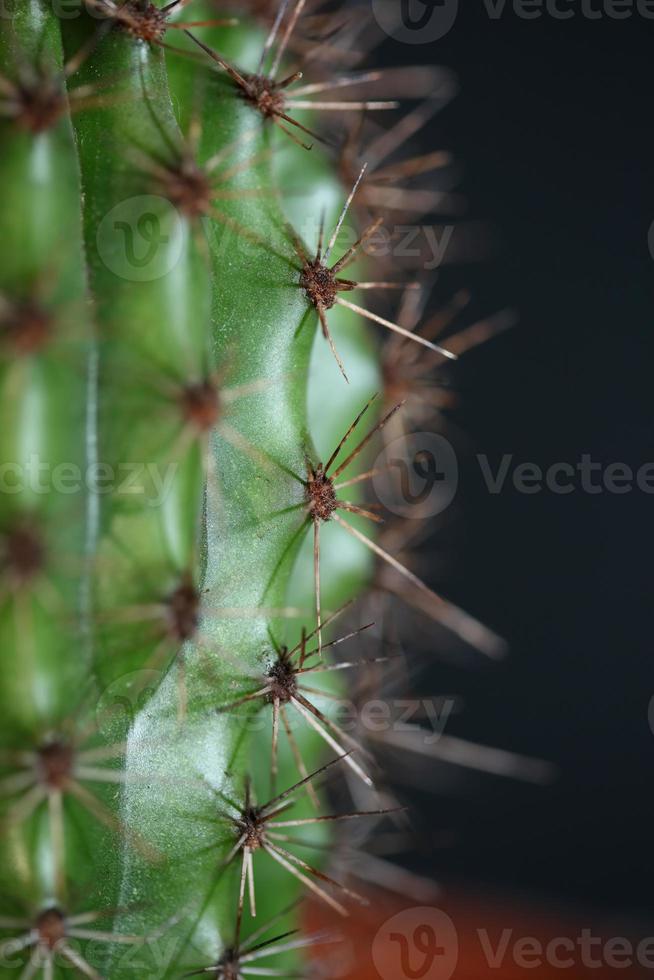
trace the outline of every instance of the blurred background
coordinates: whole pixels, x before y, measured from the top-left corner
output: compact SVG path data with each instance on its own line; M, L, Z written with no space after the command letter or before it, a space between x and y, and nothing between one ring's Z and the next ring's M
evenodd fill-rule
M463 91L440 118L444 137L464 163L464 188L472 217L490 221L500 240L496 256L464 271L462 277L491 306L509 303L519 311L520 326L463 359L456 370L463 397L456 418L475 446L498 465L504 453L547 467L558 460L576 464L585 452L604 466L622 461L635 469L654 458L653 324L654 260L648 249L648 231L654 219L653 145L644 117L650 86L654 24L635 15L630 19L521 20L508 10L498 22L489 20L482 3L469 3L448 35L431 47L430 56L457 70ZM456 814L473 831L454 859L469 875L599 908L648 913L651 908L654 737L648 723L648 707L654 688L651 635L653 498L637 489L627 493L518 494L509 485L498 495L489 494L475 464L462 480L465 540L458 599L509 639L512 653L506 665L465 678L468 734L492 733L499 743L555 761L562 772L557 786L517 803L506 794L482 812Z
M423 846L404 861L414 871L446 886L438 906L451 914L465 949L454 977L559 976L562 967L517 968L513 962L491 969L477 956L479 941L463 942L478 929L514 929L516 936L576 936L590 927L606 940L627 935L637 942L653 934L652 845L654 736L647 718L654 685L651 633L654 498L636 487L625 493L552 492L518 493L508 479L501 493L489 494L475 454L484 454L495 472L507 453L513 464L577 464L585 453L604 468L615 462L637 469L654 458L653 309L654 263L647 237L654 218L653 147L649 114L654 25L629 6L632 16L587 18L576 3L572 19L522 19L509 5L493 20L482 0L462 4L452 28L435 42L409 45L392 38L382 45L378 59L389 65L436 62L456 71L462 91L429 126L428 148L451 150L461 165L469 259L442 268L438 287L444 297L460 287L471 289L479 315L511 306L519 313L519 326L465 356L451 373L458 399L449 419L467 438L455 511L422 551L430 582L508 639L511 655L500 665L475 660L463 670L424 655L419 690L460 693L462 707L448 723L449 733L555 762L560 776L549 786L529 786L483 775L450 780L424 769L420 788L410 790ZM577 962L568 976L651 976L654 965L588 967ZM374 912L352 925L359 940L406 903L376 898ZM352 977L380 976L366 951L361 953ZM448 966L435 964L419 977L449 977Z

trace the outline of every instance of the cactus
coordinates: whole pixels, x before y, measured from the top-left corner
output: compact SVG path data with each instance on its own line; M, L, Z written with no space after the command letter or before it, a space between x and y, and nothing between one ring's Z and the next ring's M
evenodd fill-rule
M7 254L0 268L0 397L2 401L0 525L1 756L0 976L177 977L197 971L232 980L265 955L283 975L301 969L301 949L332 937L296 936L298 896L308 890L342 916L358 896L288 840L295 834L324 846L341 820L370 819L385 812L379 800L368 809L332 814L321 788L325 776L345 773L373 786L362 746L332 720L328 706L344 670L363 669L385 657L330 661L331 648L372 625L361 621L337 629L338 615L370 580L375 557L387 562L455 633L471 625L375 540L376 512L363 502L362 489L371 472L367 449L400 406L389 403L374 417L382 363L369 321L446 358L454 356L428 338L343 296L407 283L369 281L360 248L380 227L378 218L341 247L343 223L365 178L365 166L342 186L330 150L323 145L321 114L383 112L397 103L358 94L378 73L329 74L315 58L316 81L292 69L297 55L311 45L301 30L304 1L246 5L173 2L160 9L143 0L89 0L59 16L47 0L10 0L2 22L0 78L3 145L0 229ZM433 154L395 175L403 179L444 164ZM405 136L432 116L431 106L411 116ZM308 188L310 220L291 192ZM395 210L410 194L403 186L388 204Z

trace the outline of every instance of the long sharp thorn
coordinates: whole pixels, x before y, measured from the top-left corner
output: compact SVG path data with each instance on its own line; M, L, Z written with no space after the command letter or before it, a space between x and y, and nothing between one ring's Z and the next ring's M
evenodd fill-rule
M397 324L367 310L341 297L337 297L336 302L358 314L395 332L429 349L442 355L451 360L458 360L458 356L450 351L438 345L432 343L418 334L405 329Z
M276 75L301 14L306 4L306 0L299 0L294 10L277 50L276 55L271 68L270 78L274 79Z
M272 743L271 756L271 793L273 796L276 792L276 788L278 769L278 746L279 728L280 706L280 699L276 696L273 701Z
M300 900L295 900L283 910L257 928L254 932L249 935L247 940L241 948L242 953L246 955L267 947L273 943L286 938L290 935L297 933L298 930L292 930L279 936L273 937L271 939L258 942L261 936L263 936L288 914L296 909Z
M369 755L363 747L355 739L343 732L328 718L298 692L297 697L292 702L298 711L331 748L340 753L344 753L344 748L326 729L330 729L336 733L341 740L352 746L351 751L344 758L344 763L350 767L370 788L374 787L373 782L366 772L352 757L351 752L355 751Z
M273 123L283 132L297 145L305 150L309 151L313 148L313 144L309 144L304 142L300 139L287 127L282 124L276 116L273 116Z
M331 252L335 244L340 231L353 199L367 170L368 164L364 163L344 206L342 210L329 242L322 261L326 263Z
M379 394L376 391L364 406L353 422L349 427L330 457L324 468L324 473L328 474L330 469L342 448L348 439Z
M320 521L314 518L314 543L313 554L314 576L315 602L317 626L316 628L318 643L318 656L321 657L322 645L321 597L320 562Z
M248 850L247 875L249 883L249 899L251 916L256 918L257 913L256 908L256 900L254 874L253 855L252 851Z
M376 434L383 429L388 422L399 409L403 406L404 402L401 402L396 405L373 427L348 456L337 468L331 476L334 481L353 461L357 457Z
M286 113L279 111L274 114L296 128L325 144L326 141L320 134L304 125L294 118Z
M308 780L309 775L298 745L286 714L284 707L281 710L282 719L289 744L301 777ZM318 810L320 806L320 802L315 789L310 782L306 783L307 795L308 795L315 809Z
M359 281L355 284L357 289L387 289L391 290L400 289L404 290L415 289L419 289L420 285L417 283L412 283L385 281L375 281L363 282Z
M43 980L53 980L54 976L54 960L52 956L46 955L43 964Z
M379 515L346 501L339 500L336 505L338 508L373 521L378 524L383 523L383 519Z
M432 596L437 595L430 589L415 575L404 566L395 558L373 541L364 535L341 518L335 513L332 517L345 529L373 551L379 557L388 563L410 581L418 588L429 593ZM447 601L437 596L442 604Z
M19 980L32 980L43 964L45 970L44 956L40 948L37 948L32 955L25 968L21 974ZM46 958L51 959L51 957Z
M247 82L239 72L230 64L222 58L211 48L194 35L186 28L183 32L214 61L229 74L236 83L244 90L247 86Z
M277 87L280 89L284 89L289 87L293 85L296 81L300 80L303 76L303 71L296 71L278 83Z
M323 649L332 648L340 644L349 640L374 626L375 622L371 622L352 631L345 635L323 644ZM319 670L318 666L311 667L303 669L298 669L295 673L304 673ZM313 650L306 654L305 660L317 654L317 650ZM385 662L390 658L380 658L380 662ZM327 625L327 620L324 620L323 626ZM368 663L377 661L365 661Z
M348 600L345 604L322 620L322 625L323 629L341 615L354 604L354 600ZM289 651L290 656L291 655L295 654L301 647L301 642ZM309 640L316 635L317 630L316 629L306 634L306 640Z
M265 848L267 854L300 881L323 901L330 906L342 916L347 917L348 913L344 906L331 897L325 890L321 888L307 876L303 874L274 849L269 846Z
M324 243L324 236L326 217L326 209L323 207L321 211L317 248L315 262L321 262Z
M242 705L266 696L270 692L270 687L267 686L257 691L247 695L233 702L215 709L217 713L224 713Z
M258 65L257 74L262 75L267 56L271 48L275 41L290 1L291 0L282 0L273 24L264 44Z
M279 955L281 953L303 948L314 944L320 941L320 937L311 936L298 938L298 939L283 943L282 940L297 934L297 930L290 930L289 932L276 937L265 944L265 948L261 948L247 953L240 958L240 963L247 963L255 961L265 956Z
M58 895L64 895L66 875L65 869L66 861L65 838L65 824L63 808L63 795L61 790L52 789L48 794L48 805L52 852L55 866L55 878Z
M169 28L183 30L193 28L206 27L234 26L238 23L236 19L229 19L211 19L195 21L182 21L171 24L168 24Z
M386 470L386 468L375 468L365 472L335 485L334 489L338 491L373 478Z
M276 828L289 828L294 827L307 826L323 822L335 822L369 817L389 815L400 812L406 812L407 807L401 806L397 807L349 813L344 814L322 815L315 817L305 818L292 821L283 821L270 824Z
M308 84L296 90L294 94L303 96L317 94L321 92L377 80L382 76L382 72L378 70L374 70L358 75L343 76L328 81Z
M244 906L246 881L248 870L248 861L249 849L243 846L241 871L239 883L239 890L236 927L236 942L238 943L240 935Z
M356 101L328 102L305 100L288 100L287 105L292 109L299 110L332 111L357 111L361 110L378 111L384 111L398 108L400 103L397 101Z
M303 667L307 656L306 651L306 645L307 643L306 630L304 626L302 628L300 651L299 668Z
M348 385L349 379L345 370L344 365L335 345L328 323L326 313L323 306L318 303L317 309L323 333L328 342L332 353L336 361L340 371Z
M344 893L349 897L354 899L362 904L368 904L363 898L333 878L317 869L300 858L279 845L273 845L274 850L295 865L319 879Z
M350 753L344 753L315 770L306 777L297 782L273 799L267 802L262 809L267 812L276 804L285 800L294 792L313 780L320 775L346 759Z
M443 614L439 618L447 627L465 640L470 633L469 641L475 646L479 646L479 634L489 632L473 619L433 591L413 573L386 551L347 522L334 512L333 519L353 536L386 562L422 592L428 595L431 600L437 602ZM497 650L488 643L481 649L488 650L490 656L497 656ZM495 645L500 642L494 637Z
M79 953L67 944L61 942L57 947L58 952L71 963L84 975L92 980L103 980L100 974L91 967Z

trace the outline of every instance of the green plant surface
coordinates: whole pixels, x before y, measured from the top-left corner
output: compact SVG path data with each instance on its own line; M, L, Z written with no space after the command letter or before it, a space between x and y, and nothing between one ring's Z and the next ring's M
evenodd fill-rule
M90 331L86 308L81 231L79 180L70 121L64 110L38 129L35 119L25 117L18 102L16 116L0 121L3 148L0 176L9 190L0 203L0 231L5 253L0 271L0 458L3 463L3 491L0 497L0 561L5 587L0 594L0 639L3 651L3 682L0 695L0 729L6 744L40 732L69 712L70 690L78 688L88 670L87 656L78 641L84 581L84 523L86 500L73 475L72 493L52 493L52 481L70 479L70 470L83 466L86 416L85 362ZM20 83L29 66L38 67L56 94L61 91L62 52L56 24L35 2L8 9L16 15L5 23L0 38L0 74L11 87ZM76 659L66 655L72 642L79 648ZM60 624L58 630L51 629L53 618Z
M279 749L279 771L271 779L271 704L232 713L222 708L267 676L281 646L298 644L303 626L314 633L313 524L307 501L308 469L327 457L377 385L376 345L352 313L335 308L329 322L351 373L348 386L335 364L301 284L294 234L304 237L298 205L285 211L278 189L293 172L315 181L311 210L329 199L328 221L335 222L348 189L339 189L326 156L293 146L282 181L274 159L280 150L268 120L241 97L230 78L179 34L190 58L138 38L141 11L130 7L117 24L83 14L62 24L65 58L79 61L67 84L70 107L44 133L28 133L8 122L7 179L18 193L16 206L0 206L0 229L16 247L1 295L22 297L47 279L54 257L55 319L63 338L30 358L5 357L0 366L0 398L14 424L0 438L3 458L23 462L29 453L95 470L88 495L0 498L3 527L16 516L43 524L59 560L51 580L63 606L55 613L35 590L28 607L36 659L25 656L21 601L10 593L0 623L14 680L4 686L8 753L0 790L4 835L1 913L27 922L28 940L4 946L0 977L38 974L59 980L74 971L117 980L135 976L178 977L186 970L215 963L235 933L242 854L234 814L247 795L250 776L260 804L299 782L298 762L287 741ZM325 532L321 565L323 618L361 590L371 573L370 553L332 527ZM299 897L301 880L257 845L252 852L259 924L278 914ZM61 74L64 61L58 25L45 5L29 0L12 23L29 59L45 58ZM197 28L198 35L245 66L258 56L263 41L258 27ZM307 773L324 766L326 741L306 720L293 727ZM300 834L324 850L297 851L303 860L321 864L331 825L304 823ZM315 802L302 784L291 819L311 821ZM3 29L3 73L18 67L13 43ZM341 689L332 674L323 679L325 694ZM290 971L297 968L297 952L278 960ZM349 746L327 740L332 758ZM72 532L62 514L73 507Z

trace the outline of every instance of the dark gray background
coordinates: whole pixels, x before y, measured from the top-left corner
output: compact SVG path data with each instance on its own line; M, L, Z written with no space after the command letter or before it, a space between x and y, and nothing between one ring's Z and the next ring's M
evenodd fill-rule
M504 452L545 465L561 460L576 463L584 452L603 462L623 461L635 466L654 458L653 323L654 262L648 251L648 229L654 218L654 156L651 137L654 23L632 20L523 21L508 10L499 21L490 21L480 0L465 0L453 30L430 46L385 45L381 55L389 63L428 61L452 66L460 77L463 92L439 118L430 138L452 149L464 165L463 188L469 202L469 217L492 223L500 243L495 258L446 273L446 284L472 286L482 313L512 305L520 311L521 327L466 357L454 374L464 400L455 418L471 436L473 447L497 463ZM510 489L492 497L472 462L462 477L463 537L450 594L510 639L513 655L504 666L464 672L434 668L422 687L462 690L468 707L450 731L557 761L562 773L556 787L529 790L489 779L482 795L423 798L430 828L458 827L458 843L431 854L434 870L592 907L634 911L651 909L654 738L648 726L648 703L654 691L652 636L653 498L636 491L626 495L520 495Z

